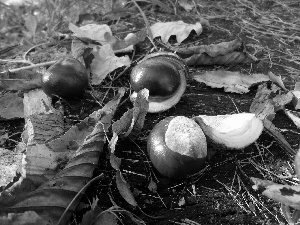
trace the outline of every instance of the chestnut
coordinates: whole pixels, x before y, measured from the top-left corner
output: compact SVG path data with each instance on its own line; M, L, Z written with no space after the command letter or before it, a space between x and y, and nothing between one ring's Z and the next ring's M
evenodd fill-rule
M133 90L134 90L133 99L137 92L146 87L149 91L149 108L148 112L152 113L165 111L178 103L186 88L186 76L188 76L188 71L187 67L185 63L180 57L173 53L163 52L159 52L150 54L140 61L132 70L130 76L130 83Z
M65 99L68 99L82 95L84 91L88 88L89 84L89 80L87 71L83 64L75 58L69 57L64 57L55 62L53 65L51 65L43 75L41 85L44 92L49 96L55 95Z
M181 179L200 171L205 165L207 154L207 147L206 138L200 126L193 120L183 116L177 116L175 117L168 117L156 124L150 133L147 142L147 150L152 163L159 173L167 177L175 179Z

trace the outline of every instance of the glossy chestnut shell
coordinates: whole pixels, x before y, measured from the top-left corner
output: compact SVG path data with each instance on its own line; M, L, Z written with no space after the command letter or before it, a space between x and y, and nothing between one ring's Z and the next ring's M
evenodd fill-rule
M42 79L41 85L44 92L49 96L55 95L65 99L68 99L82 95L84 91L88 88L89 82L88 75L86 69L82 63L76 59L71 57L65 57L60 59L48 68L46 72L43 74Z
M184 92L186 87L186 76L188 76L188 72L187 67L185 63L180 57L173 53L163 52L157 52L159 53L154 53L147 56L142 60L132 69L130 77L130 81L132 89L136 92L140 91L141 89L146 88L149 90L149 112L159 112L164 111L168 109L177 104Z
M207 147L206 138L202 130L195 121L183 116L178 116L176 117L168 117L156 124L150 133L147 142L147 149L152 163L159 173L170 178L177 179L181 179L200 171L205 165L207 154Z

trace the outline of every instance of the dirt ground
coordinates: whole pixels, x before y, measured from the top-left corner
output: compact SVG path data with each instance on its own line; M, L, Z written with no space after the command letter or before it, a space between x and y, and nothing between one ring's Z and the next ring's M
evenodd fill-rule
M221 89L214 89L192 80L188 80L187 89L184 95L176 106L165 112L157 114L148 114L142 132L136 140L123 139L117 144L116 155L122 159L122 170L125 177L130 184L139 206L145 213L154 217L161 216L165 218L155 219L144 215L141 211L130 206L120 195L114 182L114 171L111 167L105 155L99 160L99 167L95 174L105 173L105 179L95 183L86 191L87 198L96 194L100 200L100 205L103 210L112 206L110 196L121 207L133 213L150 225L184 224L286 224L285 220L280 211L280 204L273 201L253 190L250 177L265 179L284 184L295 184L295 174L292 160L276 141L265 132L260 137L257 142L241 151L230 151L209 145L210 157L204 170L185 180L172 180L162 177L152 166L147 155L146 146L147 136L155 124L164 118L169 116L182 115L190 117L202 114L209 115L230 114L240 112L248 112L257 89L253 86L248 94L237 94L225 92ZM255 0L249 1L244 0L212 1L197 1L197 9L189 13L179 8L176 15L163 12L159 7L143 8L150 22L182 20L189 23L194 23L198 21L200 16L208 20L211 25L210 29L205 29L201 35L191 34L189 38L182 43L180 47L187 46L219 43L225 41L230 41L236 38L241 38L248 52L255 56L259 61L258 63L223 66L207 66L189 67L190 72L203 71L222 68L232 71L240 71L244 73L262 73L266 74L270 71L277 75L281 75L286 87L292 89L295 81L299 80L300 62L299 50L300 46L300 5L298 1ZM84 118L99 107L95 102L82 99L77 99L69 102L64 102L66 111L66 118L73 123ZM293 149L297 150L299 143L299 129L287 118L283 112L278 112L274 121ZM6 141L4 148L12 149L16 141L20 141L20 133L23 129L24 121L20 119L13 121L0 121L0 126L10 134L12 141ZM124 30L144 27L142 17L130 15L123 19L129 24ZM135 59L142 56L152 48L151 43L147 40L136 48ZM115 87L125 86L129 89L128 72L111 84ZM115 117L116 121L132 104L127 99L118 110ZM94 89L99 97L108 90L100 85ZM157 192L151 192L148 187L152 179L157 185ZM123 216L124 224L135 224L129 217ZM113 87L108 93L104 102L114 95ZM62 42L62 46L70 51L70 42ZM49 54L52 50L62 47L58 44L49 47ZM166 49L157 39L156 46ZM8 66L0 63L1 71ZM84 196L83 201L87 201Z

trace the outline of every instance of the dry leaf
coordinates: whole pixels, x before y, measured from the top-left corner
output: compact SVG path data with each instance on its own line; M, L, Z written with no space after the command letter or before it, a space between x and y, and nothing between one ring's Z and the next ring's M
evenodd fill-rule
M119 224L115 214L109 212L109 211L105 211L103 212L98 216L93 224L94 225L117 225ZM87 224L85 225L89 225L91 224Z
M25 25L26 29L30 32L24 31L23 31L29 39L30 38L34 38L36 33L37 23L35 16L31 14L30 14L26 16L25 15L24 21L25 19Z
M183 197L179 199L178 206L180 207L185 205L186 204L185 197Z
M130 185L127 183L122 174L118 169L116 172L116 181L117 187L119 191L119 192L124 199L131 205L135 207L138 206L136 201L130 189Z
M273 73L270 71L269 70L268 75L271 81L283 89L283 90L288 91L285 87L281 77L280 75L278 76L277 76Z
M189 24L185 23L182 21L176 21L172 22L158 22L151 26L151 30L152 32L153 38L160 37L161 37L162 42L167 43L170 37L170 36L175 35L178 43L179 44L187 38L192 30L194 30L199 36L202 32L202 25L198 22L195 24Z
M123 116L112 125L112 129L114 134L121 135L124 137L128 136L129 134L136 135L140 132L143 127L145 118L146 115L148 110L149 104L148 100L149 92L147 89L143 89L137 93L137 97L135 100L134 104L134 108L129 110L123 114Z
M296 110L299 110L300 108L300 91L294 90L295 91L291 91L293 95L293 97L292 102Z
M25 129L22 135L23 141L25 144L30 145L36 144L38 143L42 144L55 137L62 134L64 131L64 120L63 113L59 110L52 109L44 113L43 113L32 115L27 118L26 119Z
M153 192L154 193L158 192L157 191L157 184L152 180L154 179L151 179L149 184L148 187L149 191Z
M293 156L297 153L296 152L290 145L286 140L282 134L281 135L281 130L275 126L272 122L267 119L264 119L263 121L265 130L269 135L275 138L281 147L285 150L292 156Z
M300 114L299 112L286 109L284 109L285 114L290 118L297 127L298 128L300 129Z
M24 111L23 98L19 97L17 93L6 92L6 93L1 96L0 97L0 120L9 120L13 119L22 118L24 117Z
M215 57L212 57L206 54L206 53L194 55L190 57L184 59L184 60L188 66L192 66L211 65L224 65L237 64L244 63L246 64L255 62L256 60L251 57L246 53L244 52L240 52L234 51L224 55L219 55Z
M97 198L93 200L93 201L91 209L86 213L83 215L82 222L79 224L84 225L115 225L119 224L116 222L118 221L116 217L113 213L110 213L110 209L103 211L98 205L99 199Z
M0 180L0 188L5 187L10 183L14 180L13 179L17 176L17 173L21 174L26 175L24 174L23 173L23 165L22 161L24 156L26 156L20 151L17 150L20 148L15 148L14 150L10 150L2 148L0 148L0 175L1 173ZM1 196L1 191L0 194Z
M300 179L300 144L298 147L298 151L295 157L294 162L294 168L298 179Z
M157 5L167 12L172 13L175 11L173 10L167 5L161 1L159 0L150 0L154 6Z
M284 106L292 101L293 96L291 92L285 93L281 93L280 88L276 85L274 84L273 83L269 89L268 85L265 83L260 85L259 84L256 94L255 98L254 98L249 111L256 114L257 117L263 120L265 118L272 121L273 120L275 116L275 112L279 110L284 108Z
M224 87L225 92L245 93L249 92L249 87L254 84L257 83L264 81L268 81L269 80L268 76L267 76L263 74L255 74L247 75L236 72L226 71L221 70L217 71L210 71L202 73L195 73L192 75L195 80L199 82L202 82L211 87L216 88L220 88Z
M1 76L0 81L0 91L4 90L8 90L27 91L33 89L40 88L41 86L41 78L42 74L33 71L27 70L21 70L13 73L8 71L4 76Z
M129 33L124 39L124 40L127 44L128 45L135 45L139 43L144 41L147 36L147 30L145 29L141 29L139 32L135 33Z
M24 95L23 101L24 107L24 118L28 118L31 115L45 113L50 110L54 110L52 106L51 105L51 101L50 97L47 96L42 89L35 89L23 94ZM63 114L63 113L61 110L60 112Z
M188 12L190 12L194 7L194 5L192 1L190 0L179 0L178 2L180 6L186 10Z
M75 195L80 191L84 192L83 187L87 187L86 184L92 178L94 170L97 166L99 158L106 140L106 135L117 107L114 102L119 102L119 94L117 99L111 100L103 109L107 110L97 114L99 122L96 125L92 133L87 136L83 144L76 152L73 157L68 163L65 168L48 181L39 187L35 191L31 192L20 199L16 199L16 202L12 205L5 202L0 202L1 206L0 210L1 214L13 212L15 217L17 212L22 214L18 217L29 211L34 211L50 225L55 225L60 219L60 224L66 224L72 214L80 201L80 198L74 199ZM63 217L62 216L67 207L69 207ZM0 223L4 222L0 217ZM70 201L72 201L72 203L69 208ZM114 105L116 107L110 107ZM40 210L42 207L44 210Z
M48 221L43 218L40 217L36 212L32 211L27 211L23 213L9 213L7 217L5 216L0 217L1 225L49 225Z
M112 34L111 30L109 26L105 24L90 24L80 27L80 28L75 25L71 23L69 25L69 29L79 38L87 38L98 42L102 44L106 44L106 41L104 35L107 31L110 34Z
M234 39L234 40L227 42L223 42L215 44L205 45L186 47L181 47L183 48L177 47L170 47L170 50L175 51L179 54L190 55L190 54L197 55L201 55L202 53L206 53L209 57L223 56L232 52L242 47L243 45L242 41L239 39Z
M92 80L92 84L97 85L101 83L109 73L120 67L125 66L129 66L131 62L128 56L119 57L115 56L115 55L110 45L105 45L100 48L95 48L93 52L93 53L95 57L92 62L91 64Z
M271 181L258 179L259 178L254 178L252 177L251 179L254 184L252 187L255 190L257 190L261 192L261 193L269 198L286 205L292 207L296 209L300 209L300 186L294 186L278 184Z
M121 162L121 158L116 157L113 152L112 154L111 152L110 159L110 163L112 167L116 170L119 170L120 168Z

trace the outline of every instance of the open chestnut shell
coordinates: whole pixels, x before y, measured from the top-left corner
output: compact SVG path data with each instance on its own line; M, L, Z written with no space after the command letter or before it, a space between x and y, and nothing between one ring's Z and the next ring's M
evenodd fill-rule
M149 91L149 108L148 112L161 112L166 110L178 103L186 88L186 78L188 75L188 71L187 67L185 63L180 57L173 53L165 52L159 52L150 54L140 61L132 70L130 76L130 82L131 86L134 91L133 97L138 91L146 87Z
M198 172L204 168L207 155L207 147L206 138L202 130L195 121L183 116L178 116L174 117L168 117L156 124L150 133L147 142L147 149L151 162L160 174L173 179L181 179Z

